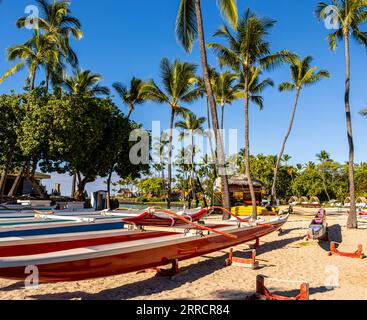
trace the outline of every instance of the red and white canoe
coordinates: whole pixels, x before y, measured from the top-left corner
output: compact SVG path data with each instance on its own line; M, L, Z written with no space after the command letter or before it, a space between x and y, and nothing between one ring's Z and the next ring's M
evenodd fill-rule
M137 226L155 226L172 227L187 224L181 217L192 222L196 222L202 219L213 211L205 207L204 209L196 209L177 213L181 218L174 216L170 216L166 214L162 210L162 213L157 212L157 210L148 210L139 215L123 219L123 221Z
M0 278L16 280L24 280L26 266L34 266L38 268L40 282L54 282L75 281L117 275L165 265L176 260L186 260L248 242L262 237L278 230L287 222L288 216L280 217L265 224L257 223L252 225L248 224L236 223L213 225L197 228L193 228L191 224L173 228L163 228L153 231L136 230L121 234L123 238L117 242L109 242L106 237L99 238L95 237L80 239L80 246L75 247L75 241L61 241L62 249L54 248L50 252L10 257L0 257ZM204 232L204 228L212 230ZM45 247L51 244L46 242Z

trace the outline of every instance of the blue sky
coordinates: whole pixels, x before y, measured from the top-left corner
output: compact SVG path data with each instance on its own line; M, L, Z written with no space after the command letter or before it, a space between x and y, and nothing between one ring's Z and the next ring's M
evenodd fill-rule
M152 1L128 1L106 0L102 2L73 0L71 6L74 15L80 19L83 25L84 37L81 41L73 42L73 46L79 57L81 67L102 74L104 78L103 84L110 86L114 81L128 82L133 75L145 79L159 79L159 63L163 57L199 63L199 53L197 44L191 55L186 54L176 42L174 31L175 21L179 1L166 0ZM303 56L311 54L315 59L314 64L320 68L327 69L332 75L331 79L324 80L314 87L307 88L302 92L293 133L289 141L286 152L292 156L293 163L315 160L315 154L324 149L331 153L333 159L342 162L347 160L348 150L343 100L345 67L343 45L335 52L329 51L325 38L329 30L316 20L314 10L318 1L308 0L301 1L283 0L276 1L262 0L238 0L239 9L241 14L249 7L260 15L273 18L278 21L270 37L274 51L286 48ZM266 90L264 94L265 108L261 113L254 105L251 109L251 153L276 154L288 126L291 108L294 97L294 93L279 93L276 88ZM357 114L367 103L366 82L367 66L366 62L367 50L352 42L351 48L352 68L352 81L351 102L357 162L366 161L367 147L365 142L367 123L366 119ZM27 5L34 4L32 0L3 0L0 6L0 47L2 51L0 58L0 74L12 65L6 61L6 48L14 44L20 43L30 37L30 31L18 30L15 25L16 19L24 14L24 10ZM150 130L152 121L162 120L162 127L168 127L169 111L167 106L147 103L138 107L132 118ZM239 132L239 146L243 146L243 102L239 101L227 108L225 116L225 128L237 128ZM212 41L211 36L223 22L213 1L203 1L203 11L207 41ZM20 92L27 74L23 71L4 82L0 87L0 94L13 89ZM270 77L278 84L289 79L289 70L285 66L271 73ZM199 101L190 105L191 109L203 117L205 113L204 101ZM210 64L216 65L216 58L209 52Z

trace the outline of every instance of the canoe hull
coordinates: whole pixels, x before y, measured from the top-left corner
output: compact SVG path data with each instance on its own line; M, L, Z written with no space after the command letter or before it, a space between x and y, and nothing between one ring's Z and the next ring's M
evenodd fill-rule
M203 236L205 237L196 236L180 242L147 247L124 253L92 258L88 258L71 261L60 262L38 265L39 282L61 282L76 281L117 275L165 265L175 260L180 261L200 256L221 250L257 239L280 229L287 219L274 223L272 228L261 226L246 228L235 228L231 233L239 238L234 239L219 235ZM3 267L0 259L0 277L13 280L24 280L26 276L25 271L26 265L14 267Z

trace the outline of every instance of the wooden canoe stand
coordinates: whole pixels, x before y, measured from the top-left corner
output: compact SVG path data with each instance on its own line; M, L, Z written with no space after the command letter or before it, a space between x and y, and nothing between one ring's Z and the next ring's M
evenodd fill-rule
M353 258L364 259L363 248L361 244L358 245L358 250L353 253L342 252L340 251L336 248L336 244L335 242L331 242L330 245L330 249L329 256L335 255L338 256Z
M258 275L256 281L256 293L254 298L258 300L277 300L290 301L305 300L309 300L309 284L307 283L302 283L300 288L300 292L297 296L293 297L280 296L280 295L273 294L266 288L265 283L265 277L262 275Z
M259 266L258 260L257 262L256 259L256 249L252 250L252 258L250 259L233 257L233 248L231 248L229 254L229 258L228 258L225 260L226 266L232 266L230 265L238 266L246 268L249 268L253 270L257 269Z
M250 249L256 249L260 246L260 242L259 238L256 238L255 242L254 244L250 244L248 245Z
M161 276L166 277L172 277L177 274L179 273L179 261L176 259L171 262L171 268L168 269L156 268L147 269L142 271L140 271L136 274L149 273L155 273Z

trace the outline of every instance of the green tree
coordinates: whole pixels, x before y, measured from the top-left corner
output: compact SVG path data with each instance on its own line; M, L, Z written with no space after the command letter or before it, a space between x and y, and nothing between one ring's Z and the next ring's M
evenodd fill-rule
M133 77L130 82L130 86L128 89L126 86L119 82L114 82L113 87L119 96L122 102L127 106L129 110L128 114L128 118L130 118L132 113L134 110L136 105L142 104L144 101L140 95L140 90L142 86L143 82L143 81L134 77Z
M295 91L296 93L292 111L291 118L288 130L282 144L277 163L275 167L272 191L272 200L274 201L276 198L276 185L277 175L281 160L285 150L286 144L289 138L292 131L296 113L300 94L303 88L309 86L313 85L320 81L321 79L330 77L330 73L325 70L321 70L316 72L317 67L310 67L313 59L310 55L303 59L296 55L286 57L286 61L290 64L291 82L285 82L279 85L279 91Z
M219 131L219 125L216 105L215 101L208 67L206 46L201 4L201 0L181 0L178 14L176 22L176 34L179 42L187 52L191 52L195 39L198 38L199 42L202 70L203 68L203 77L206 90L209 101L213 127L218 154L218 158L212 159L217 161L218 171L221 178L223 205L226 209L230 209L230 201L227 177L225 163L226 163L224 149L223 141ZM217 4L221 13L233 27L237 27L238 17L237 4L236 0L218 0ZM224 213L224 218L229 219L229 215Z
M171 110L169 138L168 153L168 183L167 206L170 208L172 184L172 169L173 129L175 117L178 114L184 114L188 110L180 105L183 102L192 102L200 97L200 91L197 86L197 80L195 74L197 67L195 64L187 63L183 63L179 60L175 60L173 64L170 63L167 58L164 58L161 63L161 70L162 78L161 80L163 85L162 89L152 80L142 85L141 90L142 99L154 101L160 104L165 104L169 106Z
M15 94L7 95L0 95L0 141L2 141L0 148L0 170L1 174L0 187L0 204L3 200L5 186L9 172L17 167L16 155L20 153L17 146L18 133L18 129L20 126L24 113L24 96Z
M326 164L329 160L330 162L330 154L328 153L324 150L317 154L316 155L317 160L321 163L321 167L323 182L325 192L327 197L329 201L331 201L330 194L329 196L326 180Z
M350 101L350 35L360 44L365 47L367 44L367 33L360 30L360 26L367 21L367 2L364 0L344 0L342 1L332 0L330 4L334 6L338 27L338 29L328 35L327 40L330 48L335 51L337 47L337 42L344 39L345 51L346 72L345 91L345 105L347 132L349 147L349 180L350 196L351 200L350 205L350 212L347 225L348 228L357 228L358 226L357 220L355 187L354 170L354 147ZM316 14L319 20L326 19L329 13L329 4L322 2L317 5Z

